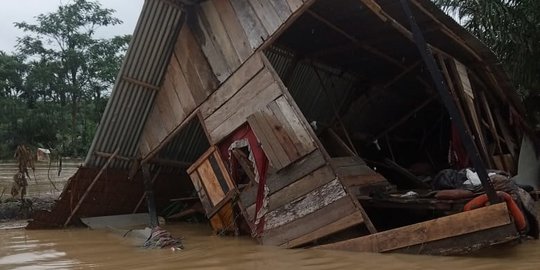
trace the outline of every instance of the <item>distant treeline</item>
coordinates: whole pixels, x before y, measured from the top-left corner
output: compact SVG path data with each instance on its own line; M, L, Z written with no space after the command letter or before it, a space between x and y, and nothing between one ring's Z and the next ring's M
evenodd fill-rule
M114 10L102 8L99 3L85 0L73 0L51 13L38 15L34 24L19 21L13 25L25 32L24 36L18 38L17 45L12 54L0 51L0 159L12 158L16 146L21 144L52 149L57 155L78 157L86 154L101 116L131 37L127 35L106 39L95 38L95 29L123 23L114 17Z

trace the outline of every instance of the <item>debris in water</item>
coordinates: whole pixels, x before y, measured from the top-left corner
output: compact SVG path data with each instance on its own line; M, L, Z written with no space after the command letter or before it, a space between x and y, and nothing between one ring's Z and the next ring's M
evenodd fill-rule
M173 237L169 232L165 230L158 226L157 226L152 229L152 231L150 235L143 245L144 248L170 248L174 251L177 250L181 250L184 248L181 239Z

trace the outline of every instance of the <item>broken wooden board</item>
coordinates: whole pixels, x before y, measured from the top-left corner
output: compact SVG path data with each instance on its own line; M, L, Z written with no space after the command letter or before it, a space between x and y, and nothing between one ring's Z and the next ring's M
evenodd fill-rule
M230 230L235 229L232 198L236 193L236 188L222 160L217 147L213 146L194 163L187 171L197 191L202 204L214 230L217 233Z
M505 203L502 203L485 207L420 223L348 240L316 247L322 249L332 249L365 252L387 252L417 245L425 244L436 241L474 233L511 224L509 212Z
M279 170L285 167L314 150L315 146L314 140L310 135L307 129L303 124L299 117L294 111L292 107L284 97L279 97L260 110L248 117L248 121L270 162L273 168Z

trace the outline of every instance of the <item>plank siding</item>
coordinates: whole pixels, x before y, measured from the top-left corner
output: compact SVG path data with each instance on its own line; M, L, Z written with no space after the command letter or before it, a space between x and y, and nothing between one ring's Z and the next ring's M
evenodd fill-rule
M229 0L215 0L213 2L218 13L228 34L236 52L242 62L249 58L249 56L253 53L253 49L250 47L249 40L241 25L239 20L234 9L231 4Z
M281 21L278 15L274 9L270 1L264 0L247 0L252 6L257 16L266 30L270 35L274 33L280 25Z
M285 167L314 150L316 146L313 139L305 128L301 123L299 118L284 97L280 97L248 118L249 123L260 142L273 168L279 170Z
M269 211L275 210L283 206L291 201L296 199L324 185L335 179L334 173L329 166L325 166L311 173L289 185L281 190L270 195L269 200Z
M250 3L246 0L230 0L230 2L233 7L242 26L242 27L248 38L251 48L254 49L258 48L262 43L269 35L269 34L258 17Z
M213 91L218 86L218 81L211 68L202 50L196 41L195 37L188 27L182 27L174 47L174 51L169 61L169 64L163 79L163 82L156 96L154 104L147 119L143 133L141 137L140 150L144 157L153 151L179 126L183 123L186 119Z
M208 118L212 114L240 90L264 68L263 64L259 54L254 54L231 76L209 97L207 101L202 104L200 108L201 114L204 119Z
M332 223L338 221L344 217L354 214L356 210L353 203L348 197L344 197L324 207L301 218L274 229L265 230L262 239L262 243L266 245L282 245ZM361 223L362 219L357 220L357 224Z
M200 7L202 11L199 15L203 17L204 21L207 22L206 28L214 44L222 53L224 57L225 61L231 72L237 69L240 64L240 58L236 51L223 23L215 6L213 1L206 1L202 3L201 2Z
M320 151L316 150L305 157L297 161L286 168L269 174L267 179L267 183L270 195L278 191L311 173L324 165L326 161ZM253 205L255 202L257 188L253 187L241 193L240 198L243 204L247 206Z
M335 180L313 191L298 199L294 200L280 208L266 214L265 219L265 229L269 230L283 225L303 217L324 207L342 198L348 196L338 179Z
M216 88L218 83L217 79L213 73L207 60L200 47L196 42L195 38L189 28L184 26L180 32L175 48L175 52L174 55L184 76L190 90L196 101L196 105L200 105L212 91Z
M258 109L267 105L267 104L281 95L281 89L270 74L264 70L259 73L249 82L225 103L221 106L215 112L205 119L205 124L209 134L211 143L217 143L245 122L249 115L255 113Z

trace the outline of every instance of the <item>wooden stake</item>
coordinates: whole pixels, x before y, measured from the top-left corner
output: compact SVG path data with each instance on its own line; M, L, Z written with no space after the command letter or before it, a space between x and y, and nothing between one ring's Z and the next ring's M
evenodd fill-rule
M109 158L98 173L94 178L91 183L87 188L85 192L75 207L72 211L70 215L67 219L64 224L65 228L70 222L73 217L79 209L83 202L90 192L94 185L95 185L102 174L107 168L113 159L115 158L119 151L118 147L115 151Z

